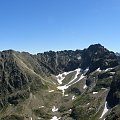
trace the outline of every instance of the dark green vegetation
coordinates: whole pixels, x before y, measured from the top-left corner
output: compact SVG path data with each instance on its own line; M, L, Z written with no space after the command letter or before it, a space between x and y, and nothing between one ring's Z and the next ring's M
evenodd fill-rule
M50 120L53 116L57 116L61 120L98 120L102 115L105 103L107 101L109 108L108 112L99 120L106 118L106 120L120 120L120 57L116 55L99 44L95 44L97 45L92 45L88 48L83 50L78 50L74 51L70 50L60 51L57 52L51 51L43 53L39 53L36 55L32 55L28 53L24 52L18 52L11 50L0 52L0 120ZM59 85L55 76L59 74L65 72L68 74L61 77L64 77L62 85ZM56 87L66 85L69 83L69 87L65 89L65 93ZM77 68L82 68L77 74ZM55 110L54 112L53 107Z

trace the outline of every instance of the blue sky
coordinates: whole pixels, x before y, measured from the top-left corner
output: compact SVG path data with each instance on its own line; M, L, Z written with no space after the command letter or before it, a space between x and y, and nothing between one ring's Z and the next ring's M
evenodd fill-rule
M82 49L87 47L91 44L100 43L106 47L111 50L120 52L120 0L0 0L0 41L1 47L0 45L0 50L11 49L22 51L27 51L33 53L41 52L45 51L54 50L74 49Z

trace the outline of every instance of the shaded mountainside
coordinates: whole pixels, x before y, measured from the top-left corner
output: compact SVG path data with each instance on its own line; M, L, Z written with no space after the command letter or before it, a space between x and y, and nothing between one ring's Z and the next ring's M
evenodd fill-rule
M113 52L108 50L99 44L95 44L88 47L87 49L74 51L70 50L60 51L56 52L52 51L41 53L36 54L38 55L33 55L26 52L19 52L11 50L0 52L0 119L3 120L58 120L89 120L99 120L97 119L104 120L102 119L111 120L116 120L120 119L120 57Z

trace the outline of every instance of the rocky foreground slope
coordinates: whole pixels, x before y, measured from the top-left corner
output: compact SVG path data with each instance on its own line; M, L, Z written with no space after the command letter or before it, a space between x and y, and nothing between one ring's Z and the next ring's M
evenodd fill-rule
M88 49L74 51L70 50L60 51L56 52L52 51L41 53L36 54L38 55L33 55L26 52L17 52L12 50L4 51L0 52L0 120L119 120L120 118L120 57L105 48L101 44L90 45Z

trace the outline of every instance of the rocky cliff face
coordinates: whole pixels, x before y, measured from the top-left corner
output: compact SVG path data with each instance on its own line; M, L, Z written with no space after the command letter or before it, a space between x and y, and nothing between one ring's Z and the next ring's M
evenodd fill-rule
M80 68L85 69L88 67L89 67L91 71L95 71L94 70L99 67L102 69L105 69L109 67L113 67L117 65L118 65L118 61L115 59L117 58L115 54L114 53L109 51L105 48L99 44L95 44L97 45L91 45L88 49L72 51L73 50L66 51L52 52L54 51L46 52L41 54L37 54L36 58L37 57L39 61L46 65L48 65L48 67L52 69L49 69L55 74L56 72L56 74L60 72L66 71L70 71L80 67ZM95 67L97 68L93 68L94 67ZM93 65L94 64L96 65Z
M119 64L120 58L110 51L105 48L99 44L95 44L86 49L73 51L71 50L59 51L57 52L51 51L43 53L39 53L36 55L32 55L23 51L22 53L11 50L0 52L0 120L36 120L40 119L45 120L52 120L56 119L67 120L89 120L94 120L101 119L101 120L105 118L109 120L116 119L116 120L120 118L119 103L120 105L120 68Z

